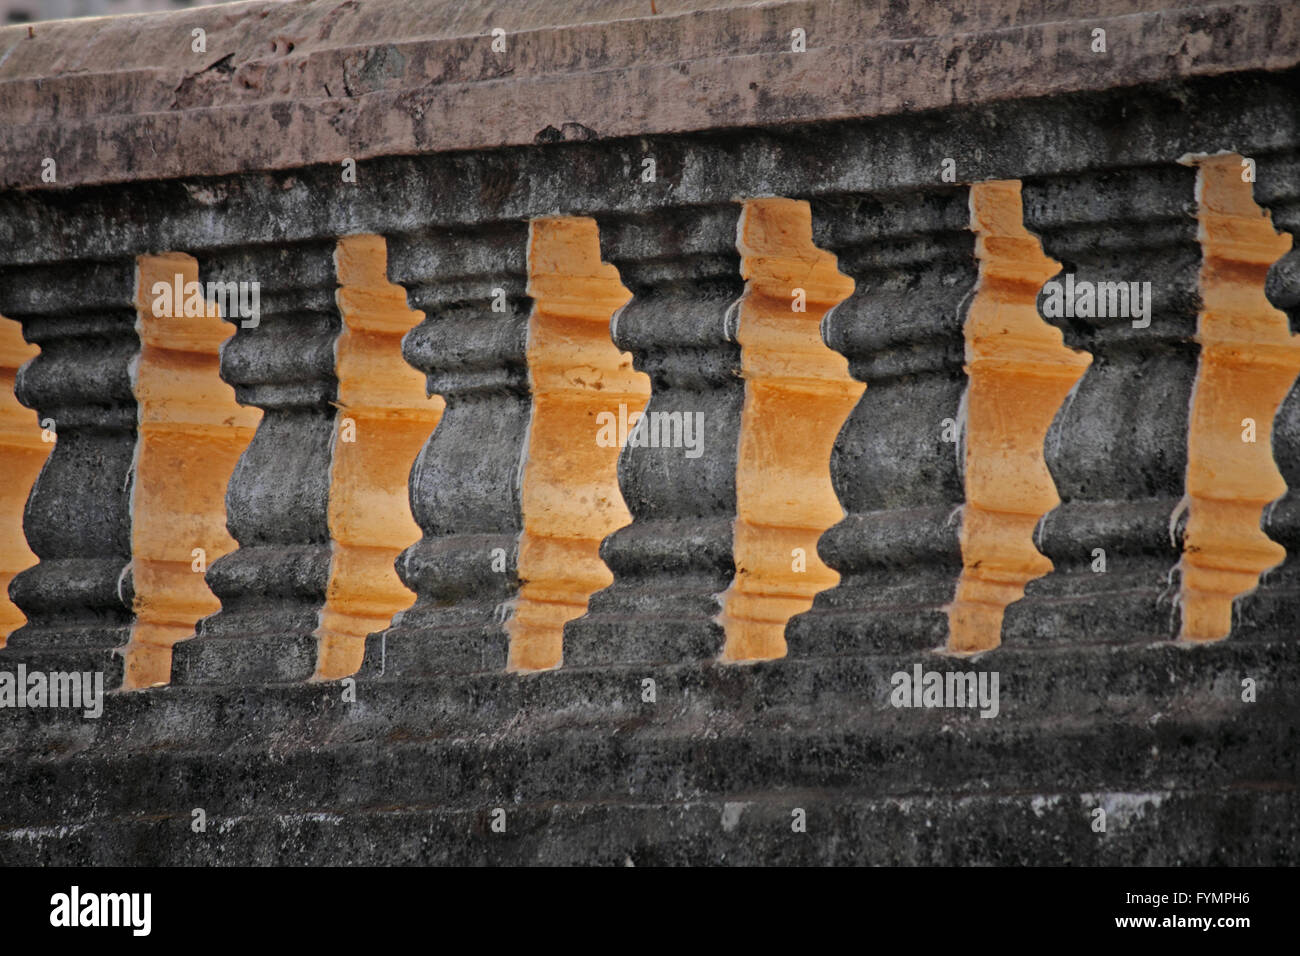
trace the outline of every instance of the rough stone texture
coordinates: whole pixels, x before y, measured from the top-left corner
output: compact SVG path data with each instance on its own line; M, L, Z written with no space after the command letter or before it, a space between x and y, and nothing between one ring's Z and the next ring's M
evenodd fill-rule
M42 347L39 355L19 370L15 391L20 402L36 410L42 422L51 422L58 441L31 492L24 515L24 535L41 563L14 576L9 595L29 619L27 625L14 632L0 655L0 667L23 661L50 669L104 670L109 687L121 682L122 660L112 652L129 638L132 608L130 497L137 408L130 381L130 366L140 351L134 304L135 261L121 257L104 262L47 265L0 279L0 313L22 323L26 339Z
M432 10L417 0L347 0L261 5L99 21L42 24L31 38L23 26L0 29L0 109L14 118L0 161L3 188L42 188L39 158L58 156L64 185L279 169L390 155L879 116L1253 69L1281 70L1300 62L1300 19L1290 15L1290 0L1220 3L1197 0L1039 0L1018 4L805 0L750 6L726 0L665 0L663 17L630 0L601 4L537 0L464 9L447 0ZM791 53L793 28L806 30L809 53ZM203 55L191 51L191 29L210 31ZM1090 50L1093 29L1107 30L1107 55ZM507 32L506 53L492 53L490 29Z
M839 256L839 268L857 283L853 295L829 314L822 327L827 344L849 357L851 373L868 386L839 434L831 458L832 481L847 516L821 537L818 554L842 576L839 585L816 596L812 609L793 620L788 629L791 655L819 655L889 648L927 650L943 645L947 630L946 605L953 600L962 565L959 541L963 487L964 322L977 278L967 187L949 187L883 195L824 199L814 205L814 242Z
M427 375L429 391L446 399L446 412L413 465L410 477L410 507L424 537L397 558L398 574L418 596L412 608L399 613L388 632L367 642L366 672L413 676L430 673L502 669L508 660L507 607L518 595L518 540L523 527L520 499L531 399L526 362L528 318L533 302L526 294L528 225L515 222L467 230L429 232L390 239L390 279L408 289L408 303L427 317L403 339L403 353L408 362Z
M1266 510L1262 523L1265 534L1285 547L1288 555L1281 565L1262 574L1258 590L1239 599L1234 606L1233 630L1244 638L1294 635L1295 631L1300 598L1300 383L1295 384L1283 402L1273 422L1273 454L1289 490ZM1265 291L1270 303L1287 314L1293 335L1300 331L1300 201L1300 154L1294 150L1263 156L1257 160L1255 194L1257 202L1270 212L1275 228L1292 236L1293 248L1270 269Z
M508 59L486 52L496 11L462 8L417 35L406 2L364 0L187 11L156 18L0 30L0 111L13 135L0 145L0 306L43 351L19 378L20 397L60 421L60 441L29 502L27 535L42 562L13 585L32 622L0 652L0 667L106 663L129 627L129 467L134 443L132 257L172 249L198 257L202 277L261 280L263 319L226 345L222 376L266 416L229 489L229 521L241 548L208 570L223 609L178 649L173 686L109 696L100 721L64 709L0 711L0 862L27 863L1280 863L1299 860L1295 510L1289 494L1264 520L1293 557L1240 606L1241 634L1205 647L1177 646L1161 589L1179 554L1167 524L1181 491L1196 250L1188 154L1233 151L1259 158L1258 200L1294 233L1300 112L1298 21L1279 3L1043 2L958 5L806 3L671 5L655 20L631 3L512 5ZM1097 359L1050 438L1048 459L1065 503L1044 522L1044 549L1057 563L1003 647L970 661L932 654L961 565L952 513L963 502L956 449L938 440L942 418L960 417L961 307L975 281L964 182L1024 179L1027 222L1066 268L1150 272L1159 307L1150 330L1070 323L1063 332ZM654 381L651 409L700 407L710 430L701 459L629 448L618 473L634 522L603 546L616 580L566 632L566 666L553 672L506 674L503 608L517 590L518 470L527 438L525 247L531 217L594 215L604 254L636 296L611 331ZM765 195L811 200L820 241L859 285L824 330L869 386L829 464L848 513L821 545L845 579L790 628L790 657L744 666L718 664L717 594L731 581L736 441L743 390L731 308L742 290L735 247L738 201ZM426 315L403 349L449 408L410 475L411 507L424 537L398 561L414 605L371 641L355 686L309 681L328 565L327 498L334 391L334 240L353 232L386 237L391 278ZM920 663L933 670L1000 672L1000 714L892 707L890 676ZM1275 452L1289 484L1300 482L1296 392L1279 414ZM1272 302L1296 313L1295 254L1273 269ZM1109 574L1092 576L1076 545L1100 534L1113 543ZM192 25L209 24L208 57L196 71L185 50ZM809 32L810 54L788 53L792 17ZM38 158L58 153L59 182L41 184ZM1096 26L1108 29L1110 57L1087 50ZM358 157L356 184L340 182L339 159ZM946 157L956 158L958 185L939 180ZM506 548L507 572L490 572L494 546ZM194 807L208 811L207 834L190 829ZM1109 813L1105 835L1090 828L1095 807ZM791 831L793 809L807 811L807 833ZM488 825L496 807L507 811L505 834Z
M1283 150L1300 135L1296 70L1280 73L1251 72L1218 79L1162 82L1140 90L1115 90L1082 97L1051 97L956 111L937 111L861 122L665 137L379 159L359 163L357 184L341 184L337 166L313 166L284 175L256 174L50 191L0 192L0 264L8 266L92 259L119 245L132 255L164 249L208 250L268 240L288 242L366 232L389 236L424 225L434 228L546 216L645 212L669 205L728 203L745 196L782 195L800 198L853 193L875 193L938 185L943 157L959 157L958 180L1010 179L1169 162L1187 153L1234 151L1253 156ZM642 158L657 158L656 183L641 184Z
M624 862L792 861L1022 863L1295 863L1297 643L1230 642L1192 650L1162 644L997 651L1004 710L995 720L960 711L906 711L889 706L889 675L917 658L902 654L777 661L742 667L714 664L563 669L522 678L504 674L358 682L357 704L344 703L336 683L247 690L170 688L113 697L101 722L23 718L34 733L6 738L0 778L12 796L3 809L0 855L10 861L183 862ZM1254 706L1240 701L1238 673L1257 675L1263 695ZM1090 832L1090 810L1106 806L1111 822L1105 837ZM190 832L190 810L200 805L210 814L208 835ZM485 824L493 807L507 808L507 834L493 834ZM641 679L652 673L661 688L656 705L641 702ZM788 825L794 806L808 810L809 833L796 836ZM945 669L979 669L987 663L947 661ZM54 739L76 747L70 755L50 751ZM692 821L678 844L672 820ZM741 833L726 825L739 814Z
M603 541L600 555L614 573L614 584L590 598L588 613L565 627L565 660L577 664L641 661L667 662L718 657L723 645L719 597L734 577L733 526L736 510L736 467L744 389L736 334L738 301L744 289L735 242L740 205L669 209L655 215L601 221L602 259L615 265L634 299L612 318L613 343L633 354L635 368L651 377L651 396L644 414L703 415L702 454L691 459L686 448L625 446L619 458L619 485L633 521Z
M1188 415L1200 348L1194 342L1200 305L1198 282L1201 254L1197 239L1195 168L1173 164L1070 177L1026 180L1023 187L1026 228L1040 236L1045 253L1063 264L1061 273L1049 282L1063 283L1068 272L1079 282L1150 282L1150 328L1134 328L1130 316L1045 318L1062 329L1067 345L1089 351L1094 359L1055 419L1045 441L1045 457L1062 501L1040 521L1036 536L1041 551L1055 564L1052 573L1027 584L1025 598L1007 608L1004 633L1006 641L1073 641L1088 633L1111 640L1169 639L1178 634L1178 564L1185 515L1181 505L1187 464ZM1096 548L1104 551L1104 572L1099 570Z
M175 646L172 680L184 684L208 683L236 685L251 681L305 680L316 668L316 630L328 580L330 556L328 521L329 470L337 383L334 371L334 343L342 327L334 299L333 243L308 243L216 251L199 257L199 280L223 282L260 281L260 320L230 318L238 330L221 351L221 375L233 386L238 402L265 409L257 431L233 472L227 492L227 526L241 547L211 564L205 580L222 603L222 611L199 622L196 639Z

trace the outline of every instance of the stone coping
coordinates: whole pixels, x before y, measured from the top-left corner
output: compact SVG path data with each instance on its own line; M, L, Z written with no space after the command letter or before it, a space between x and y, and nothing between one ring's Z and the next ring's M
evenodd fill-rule
M0 189L64 189L72 186L274 170L378 157L873 117L1250 70L1284 70L1300 62L1300 22L1290 0L1057 0L924 2L793 0L745 4L729 0L535 0L468 5L452 0L292 0L286 3L251 2L154 14L51 22L0 28ZM57 181L42 181L43 158L57 160ZM807 52L792 52L792 30L805 30ZM1106 53L1093 52L1094 30L1105 30ZM505 52L493 51L493 29L505 30ZM192 51L195 29L205 30L205 51Z

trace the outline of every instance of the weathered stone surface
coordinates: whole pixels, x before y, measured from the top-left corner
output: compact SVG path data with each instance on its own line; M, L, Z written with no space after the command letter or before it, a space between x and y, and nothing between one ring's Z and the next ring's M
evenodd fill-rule
M740 376L740 348L736 341L737 303L743 291L736 242L738 204L668 210L656 216L601 221L602 258L614 264L634 299L611 320L613 344L632 353L635 367L651 377L651 396L643 414L646 442L659 442L662 431L654 422L657 415L678 415L683 422L681 446L638 447L631 438L619 458L619 486L634 521L605 539L599 553L614 574L614 584L591 597L587 614L565 626L565 660L576 665L633 661L667 662L718 657L724 647L719 598L735 574L733 528L736 507L736 462L744 384ZM696 423L697 448L686 447L686 417Z
M429 393L443 396L447 410L410 471L411 510L424 536L399 556L396 567L405 585L418 595L412 607L396 615L392 627L368 640L364 672L402 676L505 668L508 653L507 606L518 594L518 539L523 527L520 496L531 400L526 361L527 329L532 300L526 295L528 226L519 222L486 225L477 229L399 235L389 238L390 280L407 288L409 305L426 316L402 341L405 359L428 376Z
M1096 0L1083 6L1047 0L1007 8L994 4L784 2L753 7L728 0L665 0L662 18L629 0L608 5L601 22L585 23L589 6L535 2L465 12L448 2L431 11L414 0L365 0L356 4L290 3L117 20L42 24L31 38L21 25L0 30L0 46L9 51L0 75L0 108L15 118L3 157L3 187L41 189L39 157L58 155L65 185L280 169L369 157L778 124L873 117L1252 69L1282 70L1300 63L1300 25L1285 0L1224 4L1171 0L1155 10L1142 0ZM809 53L792 53L792 29L804 29ZM1111 37L1105 56L1091 50L1095 28ZM191 30L209 30L205 52L192 52ZM506 32L506 52L491 51L493 28ZM412 39L410 23L432 23L431 36Z
M823 327L826 343L848 357L851 374L868 386L839 435L831 459L832 480L847 517L824 534L817 547L824 561L842 575L839 585L816 596L812 610L793 619L787 631L791 655L818 655L900 648L926 650L944 645L948 631L946 605L953 599L962 565L959 538L963 492L962 475L964 321L977 276L967 188L953 187L905 193L820 200L813 205L815 242L839 256L839 268L857 283L853 295L831 312Z
M132 607L130 499L137 411L129 370L141 347L135 329L134 260L123 257L104 262L57 263L0 277L0 312L23 324L24 336L42 351L17 373L16 396L54 430L58 439L30 494L24 517L24 533L41 563L14 576L9 593L29 621L10 636L0 658L12 665L23 661L33 668L104 670L110 688L121 682L122 660L112 651L128 642Z
M222 842L187 837L187 817L170 819L167 831L134 820L114 825L28 831L14 849L14 862L46 866L68 857L100 865L114 863L118 845L140 845L139 861L147 865L182 859L189 865L276 864L287 858L324 865L341 857L364 864L481 865L485 864L641 866L696 865L1032 865L1045 858L1076 866L1293 865L1296 807L1293 794L1249 795L1228 790L1060 793L1036 795L973 795L956 802L934 798L868 799L830 795L750 794L740 801L703 800L670 804L526 805L512 810L505 835L490 830L491 809L453 810L429 808L339 816L319 813L230 818ZM1063 844L1060 834L1100 805L1132 825L1102 840L1091 839L1085 828ZM806 810L809 832L853 833L853 840L821 840L791 833L791 811L796 805Z
M1218 847L1227 859L1284 859L1295 838L1251 818L1263 805L1242 795L1261 780L1278 781L1278 799L1289 800L1295 773L1295 729L1288 702L1296 691L1297 643L1228 642L1189 651L1170 645L998 651L1003 710L992 720L971 711L900 711L890 705L890 674L915 660L911 655L768 662L748 667L707 664L654 669L663 695L653 706L639 699L641 667L544 672L523 680L506 675L359 682L356 704L345 702L336 684L231 692L177 687L112 698L95 742L83 740L79 755L40 755L37 740L26 741L25 754L6 753L3 774L10 798L0 810L0 843L16 860L38 848L52 861L80 858L88 834L110 832L97 859L122 861L136 806L151 806L155 861L177 862L210 852L280 862L401 859L385 831L413 813L461 818L499 806L545 810L573 802L575 780L581 780L586 804L627 803L670 810L684 803L744 802L759 815L779 810L789 824L790 808L852 804L857 801L925 802L959 819L968 798L947 797L973 779L995 802L1033 793L1041 810L1063 801L1079 815L1052 819L1043 830L1089 854L1105 850L1072 834L1089 831L1089 793L1151 794L1149 810L1194 779L1193 803L1235 793L1235 809L1216 816L1222 826L1244 828L1263 843ZM311 850L289 842L268 857L237 840L182 840L193 805L234 827L246 817L336 817L339 835L366 831L365 819L387 820L362 851L345 841ZM1155 862L1174 852L1207 861L1193 813L1163 829L1147 819L1126 838L1134 859ZM844 861L873 861L877 838L832 826L806 835L817 853L838 847ZM996 862L1044 850L1015 840L974 851L971 861ZM558 820L545 838L578 861L593 848ZM1254 673L1269 693L1254 705L1240 701L1237 673ZM652 815L604 839L656 842ZM56 834L45 825L52 812L87 823ZM1017 817L992 810L979 826L999 830ZM447 831L455 853L465 852L471 834ZM210 739L196 747L191 734L210 726ZM983 663L951 662L959 670L979 670ZM729 830L702 839L698 852Z
M1266 510L1261 524L1267 536L1285 547L1287 555L1281 565L1262 574L1257 591L1238 600L1234 607L1234 632L1244 637L1293 637L1300 612L1300 383L1294 385L1279 409L1273 424L1273 454L1289 490ZM1292 236L1292 249L1270 268L1265 288L1270 303L1287 314L1292 334L1300 332L1300 153L1293 151L1258 156L1254 192L1258 203L1271 212L1273 225Z
M71 422L32 497L27 534L42 562L13 591L30 620L0 663L105 665L131 623L129 479L136 415L130 384L133 257L171 250L198 258L201 279L260 280L263 316L224 347L221 376L265 416L228 489L228 521L240 548L208 571L223 609L177 648L174 686L110 695L98 721L70 709L0 710L0 861L15 863L1295 863L1300 842L1296 824L1298 651L1291 493L1265 516L1265 529L1293 555L1239 606L1238 636L1194 649L1172 642L1179 542L1168 526L1182 492L1198 263L1190 155L1234 151L1259 158L1258 200L1294 233L1300 42L1282 1L1147 4L1129 0L956 5L664 0L662 17L617 0L586 23L587 8L529 1L499 10L435 4L418 38L405 0L187 10L163 17L0 31L0 110L13 134L0 147L0 314L18 319L43 352L18 378L23 401ZM1007 644L971 660L938 655L960 563L961 456L941 430L962 420L963 309L976 280L966 185L989 179L1025 181L1026 217L1048 254L1085 277L1144 271L1158 293L1151 328L1062 320L1066 340L1095 354L1089 375L1058 418L1045 452L1064 504L1042 523L1041 547L1057 565L1009 613ZM735 227L745 200L776 196L811 202L818 243L858 285L823 330L868 387L829 463L846 516L821 545L844 579L790 626L787 659L722 665L718 598L735 576L736 471L744 386L733 309L742 289ZM593 216L607 260L634 295L610 335L653 380L650 410L703 412L704 454L632 446L620 460L619 483L634 520L601 548L615 579L566 630L564 667L524 676L507 672L507 618L520 587L521 482L534 403L527 366L529 220ZM389 250L388 277L425 316L402 349L448 409L410 473L409 502L422 536L397 562L414 604L374 636L355 682L310 681L330 564L330 450L338 414L334 249L340 235L382 236ZM893 676L916 667L1001 675L999 710L896 707ZM1290 485L1300 456L1293 394L1279 416L1275 453ZM1273 269L1272 302L1293 310L1293 257ZM1090 570L1092 538L1110 551L1107 575ZM193 25L210 31L201 62L187 50ZM211 814L207 835L190 829L193 807ZM57 181L40 181L43 156L59 159ZM809 53L790 51L794 26L807 30ZM1108 30L1109 54L1089 50L1096 27ZM1106 835L1089 826L1098 806L1111 816ZM358 158L356 183L341 178L342 158ZM791 831L793 810L807 811L807 834ZM490 49L500 19L508 52Z
M668 205L727 204L738 197L772 195L810 198L821 195L889 192L939 184L943 157L956 157L958 180L1008 179L1167 162L1187 153L1216 153L1229 143L1245 156L1276 152L1300 136L1300 98L1296 70L1163 82L1137 88L993 104L955 112L939 110L869 121L673 136L409 157L384 157L358 164L358 183L342 184L338 166L310 166L285 174L255 174L37 192L0 191L0 265L91 259L118 245L131 256L169 248L192 253L266 241L324 240L361 231L388 236L422 225L443 228L541 216L647 212ZM640 184L644 157L657 159L657 183ZM401 185L401 202L392 201L394 185Z
M1170 165L1024 182L1025 224L1041 238L1045 252L1062 263L1059 298L1072 294L1067 275L1076 283L1150 283L1149 315L1052 316L1040 295L1040 314L1063 331L1067 345L1091 352L1093 361L1055 419L1046 439L1045 456L1062 502L1038 523L1039 549L1055 564L1052 573L1027 584L1025 598L1006 609L1005 641L1170 640L1179 632L1177 565L1181 556L1189 410L1199 351L1194 339L1201 304L1197 286L1201 255L1197 237L1195 169Z
M334 344L341 326L334 295L333 243L304 243L206 253L198 257L201 281L260 282L260 315L255 326L252 318L230 317L239 328L222 350L222 377L234 387L237 401L265 410L255 435L233 471L227 493L227 526L241 547L210 565L205 580L222 603L222 611L199 622L196 639L176 645L171 679L178 684L212 683L233 685L253 681L305 680L315 672L317 646L316 631L328 581L331 551L327 514L337 381L334 369Z

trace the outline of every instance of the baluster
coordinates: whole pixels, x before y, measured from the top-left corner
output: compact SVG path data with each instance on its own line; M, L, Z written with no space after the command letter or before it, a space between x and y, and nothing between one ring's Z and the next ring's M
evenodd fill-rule
M830 479L829 456L844 420L860 398L864 386L850 376L846 359L823 344L820 329L824 315L852 292L853 283L837 271L833 256L813 246L809 203L771 198L746 201L738 241L747 292L741 302L738 331L746 390L739 449L735 543L736 576L724 597L725 659L736 660L773 658L785 655L785 628L792 615L808 610L816 593L834 585L839 577L817 558L816 545L821 533L844 517Z
M526 294L528 223L510 222L475 228L389 236L389 279L406 288L410 308L424 312L425 319L403 338L404 358L427 376L429 393L441 395L447 404L443 417L415 461L410 478L410 508L424 536L397 558L398 574L416 596L413 606L397 614L390 629L367 640L364 674L404 676L505 669L508 652L507 622L518 591L518 541L522 530L521 483L531 404L525 353L531 300Z
M339 386L338 437L334 441L329 512L333 552L327 600L321 615L318 678L341 678L355 673L362 662L367 635L387 629L393 616L410 604L412 595L395 573L395 558L420 534L410 510L407 482L410 467L443 413L442 399L425 395L425 377L401 358L401 339L424 316L407 308L405 290L387 280L387 246L382 236L362 234L341 238L336 253L339 288L337 298L345 328L336 345Z
M25 337L42 351L16 374L16 394L58 438L28 498L22 527L39 564L15 575L9 594L28 622L10 635L4 656L54 669L103 670L107 687L118 687L123 676L122 658L114 651L127 643L132 617L130 501L137 412L129 367L140 351L134 303L135 262L126 258L109 262L68 263L12 270L0 280L0 312L22 323Z
M1257 591L1238 600L1235 609L1234 635L1254 639L1294 639L1300 611L1300 381L1293 383L1274 420L1272 434L1273 455L1288 491L1265 509L1262 523L1265 534L1287 550L1284 562L1262 575ZM1292 248L1270 267L1265 284L1265 293L1270 303L1287 314L1291 333L1300 333L1300 151L1256 156L1255 201L1270 212L1274 226L1292 237Z
M197 262L186 254L142 255L137 262L138 330L142 348L132 373L139 413L132 495L132 565L135 619L126 656L125 688L136 688L169 682L174 644L194 636L197 620L220 609L204 578L205 566L236 547L226 530L225 493L231 471L256 430L258 411L236 405L232 389L219 378L219 348L234 330L220 320L220 308L197 293Z
M200 621L195 639L175 645L172 678L176 684L223 684L306 680L314 674L317 657L317 630L328 583L331 549L327 515L337 390L334 349L341 324L335 300L334 241L228 249L199 256L199 280L205 282L258 282L259 317L222 315L239 327L221 351L221 377L234 387L237 401L265 411L256 433L234 469L226 495L227 526L240 548L209 565L206 580L221 602L221 611Z
M1089 363L1090 355L1064 347L1060 330L1042 321L1036 303L1040 287L1059 270L1059 264L1043 256L1038 240L1024 229L1019 182L989 181L971 186L971 211L981 278L965 323L968 387L966 395L965 488L961 541L964 568L949 615L949 650L975 653L1000 645L1004 608L1024 595L1025 583L1050 571L1052 565L1034 546L1034 532L1043 515L1060 503L1043 455L1044 438L1059 408Z
M650 375L651 395L640 422L645 445L634 431L618 460L619 485L633 521L604 540L599 553L614 575L614 584L592 596L586 615L566 624L564 662L574 665L640 661L669 662L718 658L724 642L719 595L728 588L736 571L733 556L738 439L744 391L736 333L737 303L743 291L736 245L740 206L719 204L600 220L602 259L613 264L634 298L611 321L612 338L617 347L632 352L635 368Z
M790 656L819 656L887 649L927 650L944 644L948 630L947 605L953 600L962 565L959 537L964 493L961 470L964 392L964 320L977 277L974 234L970 231L969 190L961 186L892 194L832 197L812 202L815 245L836 254L840 271L855 280L855 290L824 321L825 342L849 358L850 373L867 387L838 435L831 458L832 482L847 516L822 535L817 549L825 562L842 576L838 585L817 595L811 610L792 619L786 633Z
M603 538L631 521L617 485L619 409L626 409L628 416L642 412L650 392L649 378L633 369L631 356L617 348L610 339L610 318L631 299L613 267L600 261L598 226L591 218L536 219L531 224L528 291L536 303L530 319L528 358L533 403L522 489L524 531L520 541L519 573L524 582L510 624L512 669L535 670L559 666L563 657L563 625L585 613L590 595L612 583L612 575L598 554Z
M1026 227L1041 239L1045 253L1062 264L1062 272L1046 284L1038 302L1041 315L1063 331L1067 345L1091 352L1094 359L1048 431L1044 454L1062 501L1038 525L1037 542L1056 570L1028 584L1025 598L1007 608L1003 640L1044 642L1127 641L1174 637L1177 632L1178 563L1182 552L1182 518L1190 401L1197 365L1198 276L1201 260L1197 229L1194 169L1172 164L1026 180L1022 188ZM1086 290L1101 282L1148 283L1149 323L1130 296L1128 311L1106 294L1108 316L1079 315ZM1075 299L1074 315L1063 314L1070 299Z

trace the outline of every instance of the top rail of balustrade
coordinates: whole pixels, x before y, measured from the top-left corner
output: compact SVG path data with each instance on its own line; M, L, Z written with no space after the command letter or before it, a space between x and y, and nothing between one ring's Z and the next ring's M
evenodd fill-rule
M865 118L1244 71L1285 70L1300 63L1300 19L1291 0L950 0L774 0L501 0L468 5L458 0L261 0L174 12L17 25L0 31L0 189L32 190L273 170L378 157ZM58 158L58 179L41 176L43 157Z

